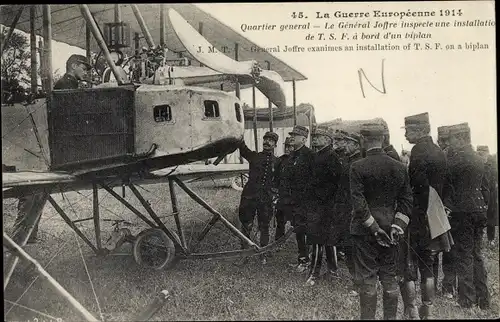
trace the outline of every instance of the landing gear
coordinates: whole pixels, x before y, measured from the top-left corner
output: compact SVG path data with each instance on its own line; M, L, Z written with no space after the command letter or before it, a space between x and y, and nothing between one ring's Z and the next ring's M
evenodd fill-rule
M248 175L246 174L242 174L232 178L231 185L232 188L238 191L242 191L244 187L248 180Z
M151 228L143 231L136 237L133 246L133 256L138 265L144 265L152 268L156 270L161 270L173 266L176 256L176 248L174 242L169 238L165 232L157 228Z

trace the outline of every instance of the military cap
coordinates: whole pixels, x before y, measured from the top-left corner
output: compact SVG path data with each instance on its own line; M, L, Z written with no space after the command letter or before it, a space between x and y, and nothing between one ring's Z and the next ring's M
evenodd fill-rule
M485 145L478 145L477 148L477 152L484 152L489 153L489 147Z
M306 127L299 125L295 125L292 131L288 133L290 134L288 135L299 135L301 136L308 137L309 133L309 131Z
M428 125L430 124L429 120L429 116L427 112L423 113L422 113L405 117L404 120L405 124L404 128L412 126L419 126Z
M320 126L317 127L313 129L312 135L321 135L326 136L329 138L333 140L333 134L328 127Z
M361 137L356 133L348 133L345 137L346 140L350 140L355 142L359 144L361 141Z
M437 128L438 136L438 137L443 138L445 138L449 136L449 127L447 126L442 126Z
M287 145L291 145L291 138L290 137L286 137L285 140L284 144Z
M75 63L84 64L89 68L91 68L91 65L89 61L86 56L76 54L72 54L67 61L67 66L72 64Z
M386 132L386 130L384 126L380 124L374 123L365 123L361 125L360 134L365 137L380 136L384 135Z
M276 143L279 139L279 138L278 134L277 134L273 132L269 132L269 131L265 133L263 137L265 140L265 138L269 138L275 141Z
M449 134L450 136L465 133L470 133L470 129L468 125L468 123L462 123L458 124L452 125L448 127Z

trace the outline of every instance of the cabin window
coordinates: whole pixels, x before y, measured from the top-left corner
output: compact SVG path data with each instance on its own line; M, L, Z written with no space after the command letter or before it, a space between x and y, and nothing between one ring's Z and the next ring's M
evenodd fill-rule
M172 120L172 114L171 107L168 105L156 105L153 110L154 118L155 122L171 122Z
M216 118L220 117L220 115L219 106L217 101L209 100L205 100L204 103L205 112L204 114L206 118Z
M241 111L239 103L235 103L234 106L235 104L235 109L236 117L237 121L241 123L242 122Z

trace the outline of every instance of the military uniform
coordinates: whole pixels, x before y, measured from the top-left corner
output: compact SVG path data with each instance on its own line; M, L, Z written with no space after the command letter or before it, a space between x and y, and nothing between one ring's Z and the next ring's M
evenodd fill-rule
M398 247L393 245L386 247L381 246L377 241L379 227L389 235L392 227L403 233L408 224L412 201L412 195L410 187L408 174L404 165L388 156L381 148L373 148L366 151L366 157L353 163L350 170L350 183L353 214L350 230L353 236L354 254L355 279L360 282L360 303L361 319L374 319L377 305L377 276L379 277L383 288L384 319L396 319L398 296L397 278L398 268ZM361 130L361 134L365 137L372 136L382 136L383 128L371 127Z
M449 171L445 193L444 204L452 210L451 222L456 226L454 238L456 250L454 261L458 278L458 303L464 307L470 307L478 303L482 309L489 306L490 297L487 285L487 275L482 256L482 239L487 220L486 216L487 206L481 191L481 184L484 171L484 164L480 157L472 148L470 144L470 128L461 124L450 128L450 135L469 135L468 145L454 148L454 153L448 157Z
M286 181L282 179L281 173L286 169L289 158L289 154L283 154L279 159L278 164L276 168L276 177L278 188L278 199L276 205L276 226L275 241L284 236L285 230L285 226L287 221L291 221L291 212L290 207L291 203L290 190L288 186ZM290 144L290 139L288 136L285 140L285 146Z
M392 158L398 161L401 161L401 159L398 153L394 147L392 146L394 145L389 145L384 148L383 147L384 152Z
M411 315L415 307L414 290L414 283L417 279L417 268L420 272L421 282L422 305L420 309L420 319L426 319L430 317L435 295L435 282L433 268L436 256L439 252L444 250L448 251L450 247L450 236L449 232L441 235L434 239L430 238L430 229L427 218L427 212L430 187L434 188L441 200L446 173L446 158L442 150L434 144L430 136L426 136L419 139L411 150L408 170L413 193L412 221L409 226L409 247L403 247L405 260L402 264L402 274L404 281L401 285L402 294L405 304L405 311ZM415 127L429 126L429 119L428 112L416 115L405 117L405 127Z
M243 189L239 209L239 218L242 225L242 231L249 238L255 215L257 213L260 235L260 246L266 246L269 242L269 225L272 215L273 188L276 188L275 170L278 163L278 158L270 151L255 152L250 150L243 142L240 148L241 156L249 162L249 177L248 181ZM278 134L271 132L267 132L264 136L274 139L276 143L278 139Z
M335 227L334 215L335 195L339 182L342 170L342 166L338 156L333 150L333 145L328 145L315 153L312 177L310 178L312 187L311 188L312 193L308 210L308 215L306 228L307 243L313 246L312 251L311 266L310 277L316 278L319 277L323 255L323 246L327 242L329 231L333 224ZM318 127L312 135L322 135L333 139L328 130Z
M483 195L487 204L488 208L487 213L487 237L490 242L495 239L495 228L498 224L498 200L497 196L498 184L498 176L495 158L489 155L489 150L488 146L477 146L477 152L488 155L486 159L482 184Z
M79 89L79 82L75 76L68 72L66 72L61 79L60 79L55 83L54 88L55 90L72 89ZM73 64L83 64L90 70L91 66L87 58L82 55L74 54L69 57L66 66L70 66Z
M313 151L305 146L291 152L285 167L282 167L280 175L280 181L287 190L285 194L288 198L289 202L287 206L292 224L296 235L298 250L298 254L299 264L305 264L309 262L308 250L306 244L306 237L307 209L310 204L311 194L311 178L313 173L314 155ZM297 125L290 133L290 135L297 133L306 137L308 136L309 132L307 128Z
M345 255L346 265L352 278L354 279L353 245L353 243L349 228L352 217L352 205L350 193L350 189L349 174L351 165L355 162L361 159L361 152L359 150L341 159L342 167L342 173L339 182L339 186L336 193L334 211L334 224L331 230L331 235L327 243L326 252L327 250L327 259L329 255L328 252L334 252L329 250L329 245L336 246L340 245ZM353 280L355 290L357 290L357 282Z

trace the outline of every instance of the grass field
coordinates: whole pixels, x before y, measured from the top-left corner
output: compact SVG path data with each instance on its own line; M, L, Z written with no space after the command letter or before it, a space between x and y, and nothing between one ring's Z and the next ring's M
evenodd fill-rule
M131 256L109 256L104 258L94 257L92 250L74 235L51 206L46 205L40 225L40 243L26 248L59 283L97 317L112 321L128 321L151 301L160 290L167 289L172 295L165 306L153 316L153 320L272 320L359 319L358 298L349 297L349 275L345 266L341 261L340 279L325 275L315 287L303 286L307 276L295 272L287 265L296 261L296 248L293 235L282 250L273 254L265 266L256 258L252 258L246 266L240 267L232 264L238 259L206 260L182 260L168 270L156 271L138 266ZM5 321L48 320L50 319L20 306L10 307L19 299L18 304L65 321L77 321L79 317L60 296L51 289L48 283L39 279L34 282L37 274L23 270L20 265L4 295L4 316ZM437 297L435 308L435 318L443 319L499 318L499 261L498 250L484 249L492 302L491 309L486 311L456 307L452 301ZM201 196L231 221L236 222L236 210L239 200L240 193L228 187L227 183L208 181L189 185ZM188 241L200 231L212 216L177 188L179 208ZM168 226L175 227L169 197L168 184L156 184L139 189ZM91 191L82 191L53 196L73 219L90 217L92 209ZM133 225L129 227L135 235L146 227L128 210L105 192L101 190L101 217L108 219L128 219ZM239 247L239 241L220 224L216 224L199 247L200 252L235 249ZM4 226L7 230L13 223L17 200L4 200ZM92 221L78 224L90 239L94 240ZM104 241L111 230L111 222L103 221L102 226ZM140 210L140 205L128 189L125 197ZM380 292L377 318L382 318ZM402 318L402 305L400 300L398 317ZM114 190L121 194L121 187ZM29 286L29 291L20 297Z

